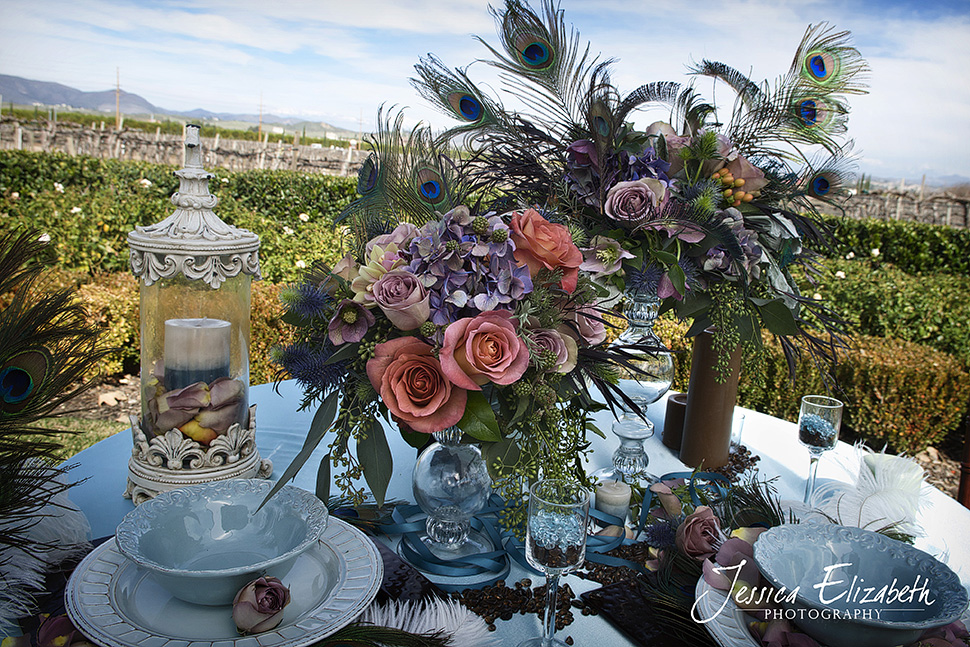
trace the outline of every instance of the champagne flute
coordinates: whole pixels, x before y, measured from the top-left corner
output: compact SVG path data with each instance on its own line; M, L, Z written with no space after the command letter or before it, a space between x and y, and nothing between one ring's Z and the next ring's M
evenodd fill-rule
M547 593L542 637L530 639L520 643L519 647L564 647L566 643L554 638L556 623L556 602L560 576L575 570L584 562L585 554L590 497L590 493L577 482L564 480L549 479L536 482L531 488L530 493L526 545L526 558L530 565L545 572Z
M809 473L803 502L808 505L814 491L819 458L824 452L833 449L837 444L843 409L843 402L826 396L809 395L802 397L799 419L799 442L808 448L810 455Z

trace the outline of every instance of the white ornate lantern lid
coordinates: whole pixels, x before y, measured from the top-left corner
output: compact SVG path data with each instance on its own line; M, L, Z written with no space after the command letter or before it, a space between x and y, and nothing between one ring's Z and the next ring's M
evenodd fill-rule
M184 168L175 172L180 179L180 188L170 199L177 208L169 217L156 224L145 227L139 226L128 235L131 268L136 277L143 280L146 286L165 278L172 278L180 274L194 280L203 280L215 290L226 280L243 272L260 279L258 254L259 238L252 232L224 223L213 211L219 199L209 193L208 183L214 176L203 169L202 163L200 126L186 125Z

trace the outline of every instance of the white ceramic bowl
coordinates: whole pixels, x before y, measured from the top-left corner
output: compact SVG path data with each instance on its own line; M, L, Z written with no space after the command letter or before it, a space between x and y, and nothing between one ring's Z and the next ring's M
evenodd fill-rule
M762 534L754 544L754 556L761 572L775 587L798 592L793 603L784 603L786 617L808 634L827 647L889 647L912 643L926 630L948 624L960 618L968 605L968 594L953 571L935 558L909 545L871 531L831 524L802 523L774 527Z
M156 581L178 599L204 605L230 605L238 590L261 575L271 575L283 579L299 555L316 543L328 524L327 507L313 494L292 486L285 486L256 513L258 507L273 486L268 480L232 479L171 490L141 504L126 516L117 529L116 542L121 553L150 572Z

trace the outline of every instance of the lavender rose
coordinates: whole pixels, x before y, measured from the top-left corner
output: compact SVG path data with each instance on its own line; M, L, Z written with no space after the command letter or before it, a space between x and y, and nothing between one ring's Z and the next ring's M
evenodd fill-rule
M283 618L283 610L290 601L290 593L287 587L276 577L269 576L257 579L243 587L236 595L233 601L232 617L241 635L254 634L270 630L278 626Z
M666 186L661 180L653 178L645 178L635 181L619 182L608 191L604 207L606 215L621 222L639 223L658 211L667 199Z
M555 366L548 372L554 372L566 375L576 367L578 352L578 346L576 341L568 332L549 329L536 329L531 331L532 339L538 351L548 351L555 355L556 359Z
M399 249L407 249L412 239L417 235L419 230L414 224L407 222L403 222L396 227L391 233L380 235L368 241L365 246L365 254L369 255L371 250L376 246L386 247L388 244L393 243L397 245Z
M699 506L684 521L677 529L675 542L677 546L684 554L697 560L702 561L715 555L722 541L722 535L719 521L709 506Z
M588 346L594 346L605 341L607 334L605 325L602 319L602 315L591 306L587 305L577 309L564 310L564 329L577 337L577 341L582 341Z
M418 277L408 270L398 269L386 273L373 284L373 298L377 304L394 326L403 331L415 330L430 317L430 305L428 292Z

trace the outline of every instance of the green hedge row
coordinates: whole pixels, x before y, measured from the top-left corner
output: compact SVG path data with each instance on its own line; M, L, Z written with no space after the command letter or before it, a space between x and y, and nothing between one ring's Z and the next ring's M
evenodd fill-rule
M17 151L0 151L0 232L29 225L50 234L60 268L88 273L126 271L128 267L127 234L135 228L159 222L175 210L168 198L179 188L173 166L136 162ZM220 174L210 183L210 191L221 199L215 211L225 222L256 232L261 238L260 254L263 277L274 283L294 281L315 260L337 261L342 242L341 232L332 230L330 222L355 196L355 184L351 179L283 171L254 171Z
M860 220L834 216L825 216L823 221L834 230L836 245L826 253L829 257L844 258L848 255L856 257L870 257L876 249L877 256L884 261L893 264L903 271L912 274L926 273L964 275L970 274L970 229L959 228L906 221L878 220L874 219Z
M970 368L970 276L950 274L908 274L897 267L874 258L856 259L850 261L839 259L825 260L821 283L814 286L802 286L810 294L817 293L842 315L855 333L875 337L890 337L926 345L950 354ZM970 250L965 253L970 259Z

